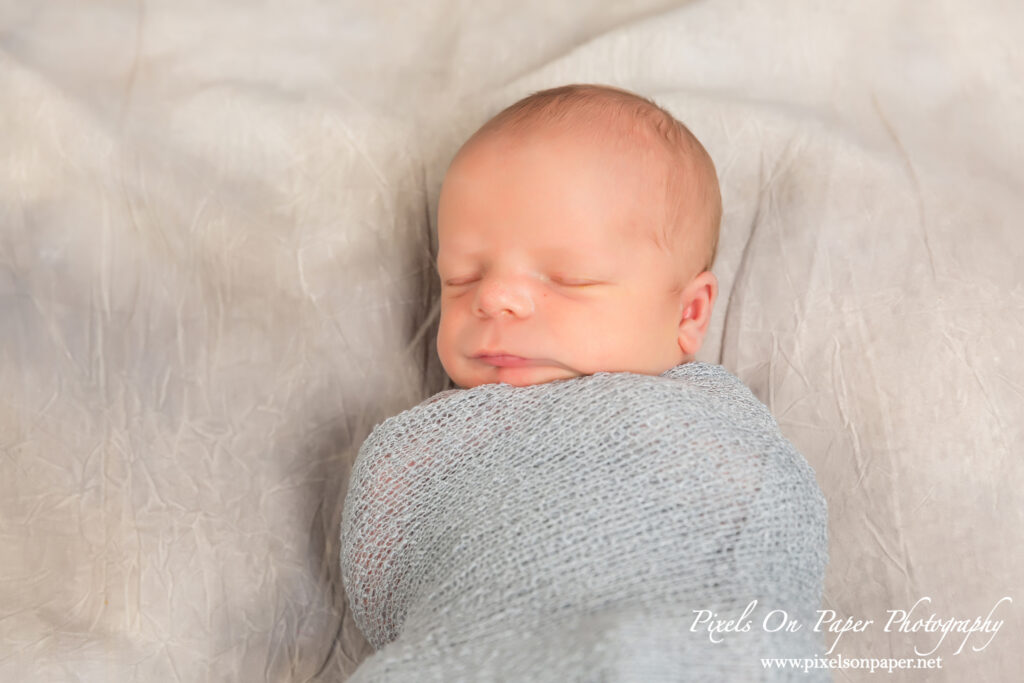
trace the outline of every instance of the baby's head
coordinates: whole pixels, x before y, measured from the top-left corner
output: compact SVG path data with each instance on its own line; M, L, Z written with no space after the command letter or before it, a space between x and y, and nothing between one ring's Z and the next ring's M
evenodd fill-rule
M438 207L438 269L442 286L437 352L450 378L462 388L498 382L522 386L602 372L628 372L655 375L693 359L703 341L717 293L717 280L709 270L714 260L722 208L713 160L687 128L654 103L627 91L596 85L572 85L539 92L519 101L492 118L461 147L446 172ZM507 354L527 359L480 358L480 354Z

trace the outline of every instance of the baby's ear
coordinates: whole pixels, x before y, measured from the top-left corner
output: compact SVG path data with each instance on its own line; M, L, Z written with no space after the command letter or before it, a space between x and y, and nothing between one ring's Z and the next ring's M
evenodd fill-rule
M704 271L693 278L681 294L682 311L678 333L678 344L685 356L693 356L699 351L708 328L713 307L718 291L717 277L710 271Z

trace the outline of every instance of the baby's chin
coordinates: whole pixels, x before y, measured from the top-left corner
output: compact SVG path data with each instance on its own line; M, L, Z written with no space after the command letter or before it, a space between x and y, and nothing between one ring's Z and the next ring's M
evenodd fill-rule
M539 365L524 367L496 367L490 366L474 370L459 378L452 378L460 388L467 389L486 384L503 383L519 387L543 384L553 381L569 379L582 375L565 367L554 365Z

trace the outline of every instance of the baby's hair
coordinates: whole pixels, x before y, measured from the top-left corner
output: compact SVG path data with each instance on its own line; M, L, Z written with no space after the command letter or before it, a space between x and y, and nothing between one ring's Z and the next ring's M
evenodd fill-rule
M563 126L578 124L595 124L580 126L585 130L594 130L602 139L615 141L608 128L608 120L627 124L624 142L635 147L637 136L652 140L664 150L672 161L665 188L669 208L661 232L654 231L655 242L667 252L683 230L680 222L687 209L693 210L693 206L686 206L688 196L696 199L700 207L702 228L707 236L707 249L702 270L711 269L716 256L722 211L721 195L713 161L703 146L687 127L670 113L650 99L629 91L605 85L587 83L566 85L535 92L500 111L474 134L473 139L495 131L522 132L537 124Z

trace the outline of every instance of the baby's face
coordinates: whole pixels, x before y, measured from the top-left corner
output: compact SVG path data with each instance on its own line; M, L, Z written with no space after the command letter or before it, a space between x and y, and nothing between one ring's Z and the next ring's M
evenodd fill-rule
M461 151L445 178L438 209L439 250L437 264L442 286L438 352L443 365L454 382L462 388L497 382L523 386L605 371L658 374L686 360L676 338L683 311L672 261L648 236L664 215L661 196L650 186L658 180L635 159L565 134L546 134L516 141L500 134L475 141ZM527 360L518 362L478 356L487 353L511 354Z

